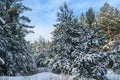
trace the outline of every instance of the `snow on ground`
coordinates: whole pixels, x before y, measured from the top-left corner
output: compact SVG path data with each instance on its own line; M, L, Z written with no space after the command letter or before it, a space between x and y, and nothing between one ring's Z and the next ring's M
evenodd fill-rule
M32 76L27 76L13 77L8 77L6 76L0 77L0 80L69 80L64 77L66 76L54 74L49 72L44 72L42 73L36 74Z
M41 72L43 73L39 73L31 76L26 76L14 77L2 76L1 75L0 80L73 80L72 77L68 76L66 77L62 74L58 75L53 73L47 72ZM120 80L120 74L115 74L112 70L108 69L108 73L106 75L107 78L111 80Z
M111 80L120 80L120 74L116 74L110 69L107 70L108 72L106 75L107 78Z

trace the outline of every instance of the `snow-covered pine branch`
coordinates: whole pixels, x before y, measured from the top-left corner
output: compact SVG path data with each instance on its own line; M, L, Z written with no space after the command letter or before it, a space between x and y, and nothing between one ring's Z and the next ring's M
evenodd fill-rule
M5 64L4 60L0 57L0 64L4 65Z
M5 24L5 20L4 22L3 18L0 17L0 23Z

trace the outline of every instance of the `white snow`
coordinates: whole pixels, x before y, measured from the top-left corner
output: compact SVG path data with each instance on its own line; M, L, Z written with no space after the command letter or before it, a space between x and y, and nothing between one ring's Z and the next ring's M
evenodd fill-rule
M66 76L62 74L58 75L53 73L47 72L42 72L44 73L39 73L32 76L22 76L16 77L2 76L1 75L0 80L74 80L72 79L73 77L74 76L69 77L71 76ZM108 69L108 73L106 75L107 78L111 80L120 80L120 74L115 74L112 70Z
M3 18L0 17L0 21L4 24L5 24L5 20L4 22Z
M110 69L106 70L108 71L106 75L107 78L111 80L120 80L120 74L116 74Z
M12 77L4 76L0 77L0 80L69 80L67 79L66 79L64 75L59 75L48 72L42 72L44 73L39 73L32 76L24 76L16 77Z
M5 64L4 60L0 57L0 62L4 65Z

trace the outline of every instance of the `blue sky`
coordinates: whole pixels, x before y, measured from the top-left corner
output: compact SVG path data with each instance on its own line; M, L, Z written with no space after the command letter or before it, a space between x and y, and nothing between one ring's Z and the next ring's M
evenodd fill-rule
M74 15L78 16L82 13L80 12L86 12L90 7L94 7L92 8L97 12L100 8L105 2L109 3L110 5L118 8L119 10L120 8L120 0L24 0L23 3L26 6L31 8L33 10L29 12L25 12L24 15L25 15L31 19L31 23L30 24L35 26L35 28L33 28L34 34L30 34L26 36L26 39L33 42L33 41L38 39L39 37L40 36L41 36L47 40L51 40L52 36L51 33L54 29L53 24L56 24L56 14L58 10L59 12L59 7L65 2L67 3L69 8L73 9L74 13Z

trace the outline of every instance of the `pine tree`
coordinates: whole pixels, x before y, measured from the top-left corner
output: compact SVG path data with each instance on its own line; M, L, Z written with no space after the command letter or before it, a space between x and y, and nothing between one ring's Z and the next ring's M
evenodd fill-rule
M94 27L92 25L92 23L93 23L95 18L95 14L92 8L90 8L86 13L87 23L88 23L90 28Z
M40 53L36 58L36 61L37 67L42 67L49 68L51 63L52 62L54 57L51 53L51 50L46 48L47 49L45 49L42 51Z
M78 32L80 32L78 27L79 27L78 19L76 18L74 18L72 10L70 10L67 6L65 2L64 5L65 6L60 7L60 11L57 14L57 24L53 26L55 26L55 29L53 33L53 46L52 51L54 55L55 53L55 58L53 64L52 63L53 68L52 66L52 71L56 72L57 73L63 72L63 73L67 74L71 74L71 64L74 58L75 58L74 53L72 53L75 49L76 47L77 49L77 43L78 45L80 38L79 40L80 33Z
M82 28L81 35L83 36L80 36L80 41L78 47L80 48L76 49L81 51L77 52L79 51L75 52L75 51L73 52L76 57L74 60L74 62L72 71L73 75L75 75L77 80L78 79L81 77L87 77L91 78L90 77L94 78L98 80L104 80L106 79L104 75L107 73L106 68L105 68L108 58L107 54L102 51L102 44L103 46L105 39L106 41L105 35L103 35L99 27L97 26L93 28L95 29L91 29L83 26Z
M102 28L103 32L103 33L108 34L109 38L109 42L111 42L113 38L113 36L114 38L116 34L119 34L120 30L119 32L120 28L119 30L119 23L120 19L119 14L120 16L120 11L117 9L113 7L112 7L107 3L106 2L102 8L101 7L99 14L98 12L97 19L99 21L97 21L100 27Z
M24 11L31 10L31 9L22 5L22 0L1 0L0 3L0 16L4 21L5 22L4 24L0 24L0 52L1 60L2 58L5 63L5 64L0 65L0 75L21 75L28 74L35 69L35 64L33 55L32 55L30 50L27 46L26 44L26 40L24 38L30 31L27 30L27 28L31 28L33 27L26 24L27 22L29 23L30 21L28 17L22 16L21 15Z
M43 37L40 36L38 40L37 40L32 43L28 42L28 47L33 51L35 58L35 62L36 60L37 67L48 67L49 63L52 59L51 58L53 57L51 53L51 50L50 50L52 46L51 47L51 42L50 41L46 41Z
M88 23L87 22L86 17L84 13L81 13L80 18L80 25L87 27L89 27Z
M106 79L104 75L107 73L106 69L103 63L107 58L106 55L101 55L102 51L100 51L101 48L104 43L105 37L101 32L100 28L98 26L94 26L93 30L84 26L80 26L80 23L77 18L73 17L73 14L71 10L67 8L65 3L64 6L60 8L60 12L58 12L58 14L57 18L58 22L55 26L55 30L53 33L53 46L52 51L55 57L52 64L52 71L56 73L61 73L74 75L77 80L81 78L82 77L90 77L94 78L98 80L104 80ZM72 16L69 16L70 15ZM103 59L104 58L106 59Z
M119 14L120 16L120 11L118 9L111 6L107 3L106 2L102 8L101 7L99 14L98 12L97 19L98 23L102 30L102 32L108 35L108 43L104 46L105 52L107 49L107 55L109 59L110 60L108 65L106 65L108 66L106 67L113 68L113 71L117 73L120 73L119 68L120 67L119 62L119 44L120 46L119 41L119 31L120 33L119 29L120 31L119 27L120 29L119 23L120 19Z
M35 57L38 57L42 51L43 53L47 48L49 50L51 47L51 42L46 40L42 37L40 36L38 40L36 40L33 42L28 42L28 47L32 49L33 52Z
M109 52L108 53L110 57L113 61L114 62L112 68L114 72L120 74L120 34L119 34L117 35L116 35L113 41L114 41L113 44L113 45Z

